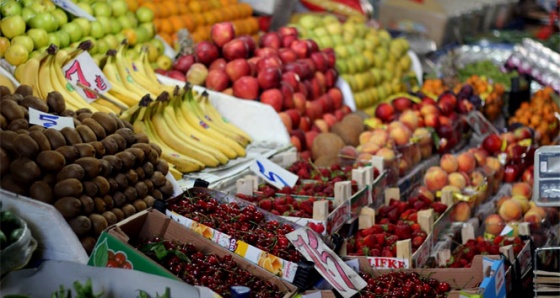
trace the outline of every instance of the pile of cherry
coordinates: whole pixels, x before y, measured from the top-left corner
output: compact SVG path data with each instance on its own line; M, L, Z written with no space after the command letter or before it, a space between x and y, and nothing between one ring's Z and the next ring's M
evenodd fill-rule
M504 246L511 245L515 256L519 255L525 244L520 237L510 238L506 238L503 236L498 236L492 240L487 240L480 236L475 239L470 239L464 244L458 246L454 251L444 267L455 268L470 268L475 255L500 255L500 247Z
M367 283L366 287L359 292L359 297L365 298L388 297L446 297L451 288L450 284L446 282L441 282L433 278L426 277L422 277L416 272L407 273L400 271L402 272L394 272L375 277L367 273L361 272L360 275Z
M221 203L210 195L197 193L190 196L185 194L183 198L171 204L168 208L173 211L192 220L226 234L238 240L241 240L260 249L283 259L296 263L302 260L302 256L285 236L295 229L289 224L282 224L275 220L267 221L263 212L259 211L254 205L249 205L243 208L236 202L226 203Z
M239 285L251 288L251 297L258 298L279 297L283 297L283 293L281 293L277 286L270 282L261 279L253 275L248 271L240 267L233 259L231 255L225 255L221 257L214 254L205 254L198 250L194 245L189 243L185 244L174 241L163 240L158 237L137 246L137 248L149 257L189 284L194 285L205 286L211 289L223 297L231 297L230 287Z

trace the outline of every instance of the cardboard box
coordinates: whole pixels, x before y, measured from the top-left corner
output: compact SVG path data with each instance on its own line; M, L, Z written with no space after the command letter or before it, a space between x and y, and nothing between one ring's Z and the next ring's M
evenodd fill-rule
M296 292L297 288L278 277L255 265L241 257L213 243L191 230L174 221L158 211L151 209L136 214L110 227L107 231L102 234L90 259L89 265L96 266L104 266L98 260L106 260L107 256L97 255L112 249L114 252L121 251L126 254L126 259L131 263L130 266L133 269L166 277L177 279L173 274L149 258L129 244L152 238L157 235L167 240L173 240L185 243L192 243L198 249L206 254L211 253L215 254L221 257L225 255L232 255L234 261L254 275L264 280L270 281L277 286L281 291L286 293L284 297L290 297Z

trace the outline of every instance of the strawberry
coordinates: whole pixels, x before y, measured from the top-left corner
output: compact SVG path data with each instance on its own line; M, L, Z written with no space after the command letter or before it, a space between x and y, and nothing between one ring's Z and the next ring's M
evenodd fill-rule
M375 248L374 249L370 249L370 255L375 257L379 257L381 255L381 251L379 249Z
M358 234L363 237L371 234L376 234L381 233L383 232L383 228L379 225L374 225L369 228L365 229L359 231Z
M412 236L412 230L409 224L397 224L396 228L395 229L395 235L400 239L398 240L410 239Z
M447 209L447 205L444 204L440 202L434 202L431 204L431 208L435 210L433 211L438 214L440 214L444 213Z
M397 209L401 214L407 210L408 209L408 205L407 202L404 202L400 201L397 205Z
M496 236L493 241L494 244L499 245L503 244L504 240L504 236Z
M370 256L370 251L369 247L365 246L363 247L362 247L361 251L363 256Z
M313 202L312 202L308 200L306 201L302 201L299 203L299 207L300 209L301 210L310 216L314 215L313 214Z
M382 257L387 257L391 258L395 256L394 255L391 250L384 249L382 252Z
M418 223L413 223L411 226L412 231L413 229L413 234L414 236L414 232L419 231L421 231L421 227Z
M376 240L377 244L378 244L382 246L385 242L385 234L381 233L379 234L374 234L375 238L376 236Z
M258 204L258 206L264 210L269 211L273 210L272 209L272 200L270 199L263 199L265 200L261 200Z
M393 223L397 222L399 217L399 212L396 208L392 210L387 214L387 218Z
M370 248L375 246L377 242L376 239L377 238L373 235L369 235L364 238L364 244L368 247Z
M283 188L278 191L278 193L287 194L291 194L292 192L292 188L288 186L284 186Z
M409 215L415 211L411 209L408 209L406 210L400 214L399 219L404 220L408 219Z
M395 244L399 239L398 240L398 236L394 235L388 235L390 236L386 237L385 242L386 240L386 245L390 246L391 245Z
M387 218L383 218L378 222L381 224L386 224L390 223L390 220Z
M298 169L297 176L298 176L303 179L310 179L311 177L311 175L310 175L308 170L303 168L299 170Z
M416 223L417 221L417 212L414 212L410 214L407 219L408 220Z
M317 226L316 232L320 234L321 234L325 231L325 227L324 227L323 223L318 223L316 224Z
M386 216L389 212L390 211L394 208L387 206L383 205L385 206L380 207L378 211L379 212L377 212L380 217L386 217Z
M412 239L412 246L413 248L417 248L421 246L423 243L425 239L424 237L417 236Z

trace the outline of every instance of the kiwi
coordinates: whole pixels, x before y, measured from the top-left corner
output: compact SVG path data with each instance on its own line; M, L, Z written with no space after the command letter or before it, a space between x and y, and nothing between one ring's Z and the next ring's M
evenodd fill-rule
M141 167L137 167L137 168L133 170L135 171L138 177L138 180L143 180L145 177L145 173L143 168Z
M91 118L87 118L83 120L81 120L82 124L87 126L94 132L97 137L97 140L101 140L105 138L107 135L104 128L95 120Z
M167 174L169 170L169 166L167 162L168 161L162 160L164 159L159 159L155 165L154 163L154 170L157 171L161 172L164 176L167 175Z
M24 115L24 119L29 119L29 113L28 109L22 106L18 106L21 111L22 111Z
M142 182L145 184L148 190L148 193L150 193L154 190L154 186L153 182L149 179L144 179Z
M145 162L142 167L144 171L145 177L149 178L150 177L152 176L154 171L154 167L152 163L148 162Z
M77 216L80 215L81 209L81 204L80 200L75 197L67 196L68 197L63 197L59 199L54 203L54 207L61 213L64 218L72 218Z
M94 112L91 109L87 108L81 108L76 110L76 113L79 117L79 115L84 113L91 114Z
M141 164L143 163L145 158L145 154L143 150L139 148L129 148L124 151L126 151L131 152L136 158L136 163L140 165Z
M47 105L50 113L54 113L59 114L66 110L66 104L64 99L61 93L57 91L53 91L48 93L46 100Z
M102 215L107 221L109 225L112 225L117 223L118 222L118 218L117 217L113 212L109 211L104 211Z
M138 212L140 212L148 208L146 203L145 201L141 199L138 199L133 202L133 205Z
M73 178L69 178L64 180L63 180L56 183L54 187L54 193L55 197L59 198L64 197L78 197L82 194L83 190L83 188L82 183L77 179Z
M85 178L85 171L82 166L81 166L77 164L70 164L65 166L64 166L57 175L57 181L60 181L65 180L70 178L74 178L78 180L81 180Z
M128 146L132 146L136 141L133 130L132 130L128 128L121 128L117 130L116 129L115 133L121 135L126 141Z
M5 96L12 94L11 89L10 89L6 86L4 86L0 85L0 99L1 99Z
M128 188L129 182L125 174L121 173L119 173L114 177L119 186L119 189L124 190L127 186Z
M94 200L94 209L95 213L100 213L104 212L107 208L106 209L106 204L102 197L96 197L92 200Z
M163 174L159 171L154 171L154 172L151 178L150 179L153 183L155 187L160 187L164 185L167 180Z
M98 176L94 178L93 179L92 181L97 185L98 191L100 195L104 195L108 193L110 189L110 185L106 178L102 176Z
M143 198L148 195L148 188L144 182L137 182L134 187L136 189L138 197L141 198Z
M108 195L104 195L102 199L103 199L106 205L107 210L112 209L114 206L114 201L112 197L113 196L106 194Z
M8 124L7 129L8 130L16 131L22 129L27 130L29 129L29 125L28 121L24 118L20 118L12 121Z
M144 199L143 199L147 206L149 208L153 207L155 203L155 198L151 196L147 195L149 196L144 197Z
M145 157L151 153L152 148L149 144L143 143L136 143L131 146L131 148L138 148L143 150L144 152Z
M109 177L112 173L113 172L113 168L112 166L107 160L103 159L99 159L100 164L101 162L102 170L100 174L101 175L105 177Z
M49 150L47 151L43 151L38 154L36 160L38 164L43 170L57 172L61 170L66 164L66 160L64 156L60 152L53 150Z
M138 176L135 170L131 169L124 173L126 177L129 182L129 185L133 185L137 183L138 181Z
M122 160L123 164L123 169L125 170L130 169L134 166L136 159L136 157L130 152L125 151L115 154L115 156L116 156Z
M18 135L16 132L12 131L7 131L5 130L0 132L0 147L4 149L8 152L15 152L14 147L15 142L14 142Z
M68 221L69 225L76 235L81 236L86 234L91 230L92 226L91 220L86 216L82 215L73 218L69 220Z
M44 175L42 180L46 182L49 186L54 187L57 181L57 175L53 173L48 173Z
M16 101L7 99L9 100L2 100L0 103L0 113L9 121L7 122L11 122L15 120L24 118L25 115L19 107L18 103Z
M158 157L161 156L162 152L162 150L160 146L154 143L150 143L149 145L157 152Z
M76 125L76 130L80 136L83 142L86 143L97 141L97 137L93 131L87 126L82 124L77 126Z
M117 222L118 222L124 219L124 215L123 211L119 208L114 208L110 211L116 216L117 220Z
M85 157L95 157L96 153L96 151L94 147L90 144L86 143L82 143L78 144L75 144L74 147L78 150L80 158Z
M81 165L84 169L86 174L86 177L88 177L92 178L98 176L102 169L102 168L101 164L99 160L93 157L83 157L74 161L74 163Z
M10 158L8 154L4 148L0 148L0 176L4 175L9 172L9 167L11 162Z
M154 149L152 149L149 154L145 157L145 160L151 163L155 166L157 163L159 159L159 155L158 155L156 150Z
M20 85L15 89L14 93L20 94L25 97L27 96L31 96L33 94L33 90L31 86L27 85Z
M16 150L17 154L24 157L33 158L36 156L39 151L39 145L29 135L21 134L15 138L14 143L14 150Z
M13 179L19 182L24 185L28 185L41 177L41 170L39 166L38 166L36 162L28 158L21 157L12 161L10 165L10 171Z
M110 188L109 193L113 193L118 190L119 185L118 184L115 179L111 177L112 178L107 178L108 183L109 181Z
M14 93L2 97L2 101L6 100L10 100L15 101L19 106L19 102L23 99L24 96L20 94Z
M123 192L117 191L113 193L113 199L114 205L118 207L123 206L126 202L126 197Z
M66 145L66 140L64 136L60 131L50 128L47 129L43 131L43 132L48 139L52 149L56 149L58 148Z
M106 137L108 138L103 139L101 142L105 148L105 150L106 154L110 154L111 155L115 154L119 152L119 146L117 142L114 138Z
M27 129L18 129L14 131L19 135L23 134L24 135L29 135L30 131Z
M144 143L148 144L149 142L149 138L146 134L142 133L135 133L136 144L137 143Z
M30 197L45 203L52 204L53 200L53 190L49 184L43 180L39 180L37 181L36 181L31 185L29 189Z
M159 188L159 189L164 196L165 197L169 197L173 195L173 187L172 183L168 180L166 178L165 184Z
M65 138L67 144L72 145L83 143L79 133L76 130L76 129L69 127L64 127L61 131L61 132Z
M82 213L85 214L89 214L93 211L95 207L93 199L89 196L85 195L83 195L79 197L79 199L82 205Z
M99 235L108 227L108 223L106 219L102 215L96 214L90 214L89 217L92 223L92 230L95 235Z
M33 131L37 131L41 132L45 130L46 128L42 126L37 125L33 125L31 126L30 126L28 130L31 132Z
M105 155L106 151L105 147L102 142L98 141L96 141L88 143L93 146L96 151L96 156L98 157L102 157Z
M72 118L76 117L76 114L74 110L66 109L60 113L60 116L68 117L72 117Z
M91 118L92 113L87 113L83 112L85 113L79 113L77 116L78 120L81 121L82 121L87 118Z
M92 114L91 118L97 121L105 130L108 135L113 133L118 129L118 125L116 119L111 116L107 113L103 112L96 112Z
M127 143L125 139L121 135L117 134L113 134L107 137L109 138L113 138L116 142L118 146L118 151L122 151L126 149L127 147Z
M11 174L6 174L1 176L0 187L5 190L18 194L22 195L26 195L27 191L27 186L22 184L15 180L14 179Z
M86 236L81 238L80 239L81 244L88 255L92 255L91 254L93 251L97 242L96 238L90 236Z
M61 146L63 147L59 147L54 151L56 151L63 155L65 159L67 164L70 164L80 157L79 152L77 148L73 146Z
M128 202L132 202L138 198L138 194L135 188L130 186L129 186L123 192Z
M44 134L42 130L32 130L30 129L30 131L29 136L38 144L39 148L40 151L44 151L51 150L51 146L48 139ZM33 126L31 128L39 127L41 126Z
M24 98L20 103L20 105L25 107L28 108L32 108L40 111L46 113L48 112L48 107L46 103L39 98L31 94L24 97Z
M95 182L91 181L83 181L82 183L84 191L84 192L87 196L94 197L98 194L99 190L97 185Z
M118 128L115 131L122 128L125 128L125 125L123 121L114 114L109 114L109 116L110 116L116 121L117 127Z
M134 206L130 204L127 204L121 207L122 212L123 211L125 219L133 215L137 212Z
M8 121L7 120L4 116L0 114L0 128L2 129L6 129L7 125L8 125Z

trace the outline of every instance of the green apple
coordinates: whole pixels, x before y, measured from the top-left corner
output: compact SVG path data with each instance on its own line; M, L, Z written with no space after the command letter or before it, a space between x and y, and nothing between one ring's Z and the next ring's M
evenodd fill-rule
M154 18L154 14L152 10L146 7L139 7L135 13L135 14L137 18L140 23L150 23L152 22Z
M351 59L354 60L355 65L357 65L357 70L358 72L362 72L365 71L367 64L364 57L361 55L357 54L351 56Z
M93 15L93 11L91 5L89 3L85 2L78 2L76 5L86 13L90 15Z
M117 20L120 24L123 30L124 29L133 28L132 23L129 18L125 15L118 17Z
M103 39L99 39L96 43L96 53L102 54L106 54L108 50L110 50L111 49L107 40Z
M318 27L314 29L313 28L313 32L316 36L320 37L329 35L329 33L325 27Z
M348 70L348 74L353 74L357 73L358 67L358 65L356 65L354 60L352 59L347 59L346 63L347 65Z
M378 32L379 38L384 41L389 41L391 40L391 36L390 36L389 32L383 29L380 29Z
M61 45L59 35L55 32L51 33L48 33L47 36L47 40L48 38L47 44L53 44L58 47L61 48Z
M319 17L312 15L305 15L300 18L299 23L301 26L309 30L311 30L318 26L321 21L319 18Z
M44 51L42 52L38 50L35 50L29 54L29 59L31 59L40 55L43 53L44 53Z
M70 42L70 36L66 31L60 30L51 34L55 34L58 36L60 43L60 48L65 48L69 46Z
M326 25L331 24L336 24L334 23L340 24L340 22L335 16L331 14L326 14L322 19L322 23Z
M17 66L24 63L28 60L29 54L30 51L23 45L21 44L11 44L6 50L4 54L4 59L9 63L14 66Z
M96 1L91 5L93 12L93 14L96 18L101 16L106 17L111 17L112 15L112 10L111 6L107 3L106 2Z
M109 48L110 49L117 49L120 43L115 36L116 35L110 34L108 35L106 35L103 39L106 41Z
M131 23L133 28L139 27L138 26L139 22L134 13L130 11L127 11L125 14L129 19Z
M113 18L110 19L111 27L112 31L106 33L116 34L122 31L123 28L122 27L120 23L117 19Z
M58 8L51 12L57 21L59 27L67 23L68 21L68 17L65 11L59 8Z
M26 34L33 40L34 48L35 49L36 49L49 45L49 34L45 29L41 28L33 28L28 30Z
M336 45L340 45L344 44L344 42L341 35L332 35L331 38L332 39L334 44Z
M369 69L375 65L375 55L370 51L365 50L365 51L362 52L362 57L363 55L366 64Z
M0 37L0 58L3 58L5 52L10 45L10 40L8 38L4 37Z
M360 39L356 39L354 42L354 46L358 52L363 52L365 48L365 43L364 41Z
M117 17L125 14L128 10L128 6L125 0L113 0L109 2L111 7L113 17Z
M364 47L365 51L372 52L375 50L375 46L374 42L368 39L363 39Z
M150 40L154 38L156 33L156 29L154 24L150 22L148 23L142 23L138 26L140 27L144 27L147 30L148 34L148 40Z
M82 30L80 26L75 23L71 22L72 23L67 23L62 26L61 30L66 32L69 36L70 43L73 43L79 41L82 37Z
M18 15L13 15L15 16L10 16L2 19L0 22L0 29L2 33L2 35L10 39L16 36L21 35L25 33L26 26L25 22L22 17Z
M58 28L58 23L56 19L51 12L39 12L41 13L37 13L34 17L29 20L28 25L29 27L34 28L42 28L46 30L48 32L53 32L57 30Z
M149 43L156 48L157 52L157 56L164 54L165 48L163 41L157 38L155 38L151 40L150 41Z
M170 58L165 55L161 55L157 58L156 63L156 67L153 68L160 68L166 70L170 69L171 66L173 62L172 62L171 58Z
M343 43L347 44L351 44L356 40L355 35L351 32L345 31L342 36L343 42Z
M340 44L336 46L335 46L334 50L338 61L338 59L343 59L350 56L347 48L345 45L341 44Z
M3 18L16 15L21 15L22 10L22 6L17 1L13 0L6 0L8 1L3 1L3 2L0 6L0 14L1 14Z
M114 35L117 40L118 40L119 44L120 45L123 41L124 39L125 41L126 37L122 32L119 33Z
M28 36L24 35L20 35L11 39L11 46L18 44L24 46L27 50L29 52L33 51L34 47L34 44L32 38Z
M139 52L133 49L134 48L130 49L130 48L126 50L125 55L128 57L133 60L137 58L139 56Z
M80 17L73 20L71 21L74 23L78 24L82 30L82 34L85 36L89 36L91 31L91 21L88 20L88 19L81 17Z
M141 44L148 41L149 39L149 33L145 27L140 27L142 26L135 28L137 39L137 44Z
M159 53L157 48L151 43L147 43L146 46L146 50L148 51L147 56L148 54L148 61L151 62L155 62L160 54Z
M320 41L321 42L323 46L320 48L332 48L336 45L335 44L330 36L326 35L326 36L319 37L318 42Z
M342 29L342 25L338 22L334 23L333 23L326 25L326 30L332 35L341 35L343 31Z
M110 18L102 16L98 17L96 17L96 20L102 24L105 32L108 33L112 32L111 23Z
M358 52L355 47L351 44L348 44L344 47L346 47L348 54L346 57L352 57L358 54Z
M24 7L22 10L21 15L26 23L32 18L36 15L36 12L31 9L32 8Z
M106 35L105 29L102 23L98 21L92 21L91 24L90 36L94 37L95 38L101 38Z
M28 7L36 1L37 0L21 0L17 1L22 5L23 8Z

